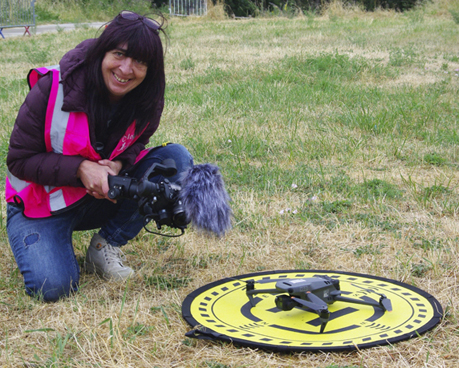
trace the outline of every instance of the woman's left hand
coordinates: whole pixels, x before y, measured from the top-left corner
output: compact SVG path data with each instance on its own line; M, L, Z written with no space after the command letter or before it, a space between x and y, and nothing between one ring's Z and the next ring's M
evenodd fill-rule
M100 160L99 159L98 164L104 166L108 166L115 174L113 175L118 175L122 168L122 162L120 161L112 161L105 159L104 160Z

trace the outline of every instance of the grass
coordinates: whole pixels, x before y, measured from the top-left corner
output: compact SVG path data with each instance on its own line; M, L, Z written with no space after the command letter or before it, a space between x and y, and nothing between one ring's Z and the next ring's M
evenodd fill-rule
M76 295L53 304L44 304L25 295L20 275L7 242L4 200L0 228L0 366L11 367L280 367L409 367L413 366L454 367L459 360L457 271L459 243L458 141L459 28L440 1L406 14L382 11L366 14L356 9L331 8L320 15L297 16L292 18L272 17L242 20L170 19L168 29L170 41L166 57L167 79L166 106L159 130L152 139L152 146L168 140L187 145L198 163L209 162L219 164L231 196L235 219L234 228L224 239L205 238L190 228L181 239L164 239L143 232L124 249L130 266L136 269L137 279L122 285L106 283L92 275L82 274L81 289ZM223 344L184 339L189 327L181 317L180 303L192 290L223 277L259 271L296 268L329 269L367 273L416 285L437 297L447 314L440 326L422 337L388 346L347 353L275 354ZM0 170L4 177L8 140L17 111L27 94L26 75L31 66L56 64L64 52L82 40L94 36L96 30L81 28L74 31L7 39L0 42L0 135L2 144ZM83 232L74 237L76 254L81 260L92 233Z

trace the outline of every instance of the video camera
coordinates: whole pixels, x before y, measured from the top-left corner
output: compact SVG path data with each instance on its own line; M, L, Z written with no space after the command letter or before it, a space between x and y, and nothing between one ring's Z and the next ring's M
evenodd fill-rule
M127 176L108 176L109 191L108 196L112 199L128 199L137 201L140 213L144 218L144 227L146 231L154 234L171 237L177 237L183 235L186 228L191 221L198 229L213 233L218 236L224 235L231 227L231 219L232 213L228 203L229 199L218 167L209 164L195 165L180 176L181 185L170 182L167 178L175 175L177 171L174 160L166 159L160 164L155 162L140 180ZM147 226L153 219L159 232L163 226L179 229L181 233L174 235L152 231ZM150 179L161 174L165 178L158 183L151 182Z
M190 222L187 218L181 201L179 195L181 188L178 184L171 183L166 178L175 175L177 171L174 160L170 159L166 159L162 164L156 163L147 171L142 179L138 180L134 178L126 176L109 176L108 179L109 188L108 195L110 199L130 199L138 201L139 211L144 218L144 227L146 231L165 236L181 236L184 232ZM164 225L182 230L180 235L168 235L151 231L147 226L152 220L155 221L158 231ZM165 179L157 183L151 182L150 179L161 174Z

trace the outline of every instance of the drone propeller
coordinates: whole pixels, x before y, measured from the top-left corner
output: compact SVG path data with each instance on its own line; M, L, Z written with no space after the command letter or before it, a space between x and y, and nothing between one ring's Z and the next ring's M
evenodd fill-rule
M240 282L244 282L246 285L246 294L252 306L255 307L257 303L257 301L253 296L253 295L258 294L278 294L280 290L274 289L255 289L255 283L259 283L253 279L245 280L235 278L231 277L227 277L227 279L235 280Z
M369 298L370 300L355 299L347 297L342 296L340 291L331 292L330 294L334 301L339 301L349 303L353 303L363 305L367 305L380 308L385 312L392 312L392 305L390 299L385 296L384 294L380 294L375 292L371 290L366 290L366 291L374 293L381 296L380 297L379 301Z
M393 311L391 302L389 298L385 295L377 292L371 289L363 288L360 287L356 285L353 285L363 290L370 293L373 293L380 296L379 303L377 304L370 303L370 305L378 306L385 311L389 312ZM335 299L339 301L339 298Z
M390 312L392 311L392 305L390 300L386 295L378 293L376 291L369 289L364 289L365 291L370 292L376 294L380 296L379 302L379 306L385 311Z

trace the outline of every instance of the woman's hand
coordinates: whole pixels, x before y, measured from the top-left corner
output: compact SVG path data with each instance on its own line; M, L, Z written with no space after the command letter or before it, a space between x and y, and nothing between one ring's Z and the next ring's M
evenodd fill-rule
M108 197L108 192L109 188L108 183L108 175L117 175L121 171L122 165L122 161L111 161L106 159L95 162L86 160L81 163L77 172L77 177L81 180L87 191L87 193L98 199L107 199L113 202L117 202Z

